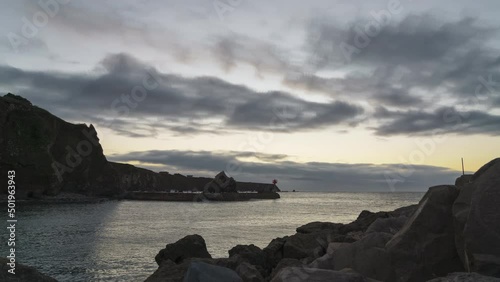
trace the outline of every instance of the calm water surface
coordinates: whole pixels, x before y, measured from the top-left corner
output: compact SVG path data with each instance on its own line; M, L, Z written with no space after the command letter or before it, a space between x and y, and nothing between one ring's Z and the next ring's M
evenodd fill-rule
M209 252L215 257L227 257L227 250L238 244L254 244L263 248L274 238L294 234L297 227L312 221L325 221L347 223L355 219L362 210L367 209L371 211L392 210L402 206L417 203L424 193L281 193L282 199L261 201L216 203L192 203L129 201L114 201L95 204L66 204L25 206L19 205L17 235L17 253L18 261L35 267L41 271L61 281L142 281L155 271L157 267L153 257L166 245L190 234L200 234L205 238ZM2 232L4 243L8 233Z

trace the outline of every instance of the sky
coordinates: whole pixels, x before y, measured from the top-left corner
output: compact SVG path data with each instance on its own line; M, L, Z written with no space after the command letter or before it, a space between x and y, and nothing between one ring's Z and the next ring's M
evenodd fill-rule
M465 160L465 172L473 172L495 157L500 148L500 25L498 1L420 1L398 0L367 1L229 0L190 0L182 1L132 0L77 1L65 0L15 1L0 0L0 93L12 92L70 122L95 125L107 159L155 170L210 177L223 169L238 180L269 183L276 178L281 189L311 191L375 191L390 192L425 191L432 185L451 184L461 173L461 157Z

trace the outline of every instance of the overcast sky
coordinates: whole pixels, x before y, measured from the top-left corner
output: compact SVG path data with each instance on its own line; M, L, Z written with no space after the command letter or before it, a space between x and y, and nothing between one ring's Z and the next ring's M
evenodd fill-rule
M500 33L500 3L496 1L382 1L214 0L161 1L157 0L123 1L73 1L65 0L15 1L1 0L0 23L0 92L18 94L68 121L95 125L108 159L153 169L208 176L224 169L238 180L269 182L277 178L282 189L345 191L424 191L433 184L452 183L461 169L460 158L464 157L467 171L473 171L495 157L500 148Z

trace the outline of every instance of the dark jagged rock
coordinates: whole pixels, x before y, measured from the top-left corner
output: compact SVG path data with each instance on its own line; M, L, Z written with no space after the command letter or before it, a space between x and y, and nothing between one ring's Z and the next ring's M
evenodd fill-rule
M205 240L199 235L189 235L181 239L174 243L169 244L156 255L155 260L159 266L165 261L169 260L177 264L181 263L185 260L191 258L211 258L211 256L208 252L206 246Z
M114 186L115 176L105 157L94 127L83 124L76 125L68 123L44 110L34 106L25 99L11 94L0 97L0 170L15 170L18 190L15 196L22 197L30 197L37 194L42 195L55 195L62 191L108 196L119 193Z
M57 282L57 280L39 272L39 271L32 267L17 263L16 262L15 269L15 274L12 274L7 271L11 268L8 264L9 260L5 258L0 258L0 281L9 282L33 281L42 282Z
M460 187L464 186L466 184L471 182L473 175L466 174L468 175L463 175L457 178L455 182L455 186Z
M436 277L442 276L451 272L462 271L463 267L458 256L455 246L452 210L452 206L458 195L458 189L453 185L431 187L419 203L418 209L413 214L402 229L387 243L386 248L390 254L391 258L391 263L396 275L398 281L424 281Z
M298 233L291 236L285 241L283 248L283 257L286 258L302 259L307 257L315 259L325 254L328 240L327 241L328 233L323 233L319 234L315 233L306 234Z
M250 245L238 245L229 250L229 257L234 257L232 256L238 255L244 260L248 261L252 265L256 266L260 273L266 276L270 270L269 264L265 253L262 249L252 244Z
M482 167L471 177L471 183L464 185L457 200L454 205L453 209L456 226L456 239L457 249L467 270L500 277L500 212L497 205L500 201L500 159L495 159Z
M263 249L263 250L266 255L271 268L273 268L284 258L283 253L283 248L285 243L288 238L288 236L286 236L282 238L276 238L271 241L268 246Z
M467 256L465 250L464 234L463 233L466 224L469 217L470 207L473 192L475 187L472 183L467 183L460 187L460 191L459 195L455 201L452 208L453 215L454 219L455 235L455 245L459 256L463 264L465 269L468 269L469 267Z

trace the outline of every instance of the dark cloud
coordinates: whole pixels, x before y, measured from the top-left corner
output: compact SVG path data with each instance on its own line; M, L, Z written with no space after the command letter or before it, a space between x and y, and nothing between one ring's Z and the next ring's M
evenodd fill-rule
M458 110L454 107L442 107L432 111L390 111L384 108L378 108L374 116L382 121L381 125L375 129L378 135L395 135L399 134L410 135L426 135L430 133L437 134L451 133L463 135L472 134L484 134L497 136L500 135L500 116L476 111L462 111Z
M283 155L278 155L248 152L166 151L147 151L143 152L133 152L126 154L109 156L111 160L124 162L133 161L138 161L155 170L161 170L178 171L186 173L204 174L206 176L213 176L219 171L224 170L240 181L256 181L269 182L273 179L278 178L281 189L295 189L313 191L424 191L430 186L442 183L453 183L459 172L440 167L417 165L393 164L383 165L361 164L323 163L318 162L302 163L290 161ZM268 160L273 163L243 160L248 157L254 157L261 160Z
M177 75L164 74L126 54L108 55L98 66L99 74L76 74L32 71L26 71L6 66L0 66L0 84L4 90L25 96L37 104L69 120L92 121L101 126L107 126L122 134L137 137L154 135L153 129L157 131L167 129L179 133L202 133L212 130L247 130L251 129L281 131L300 131L327 127L341 124L352 126L358 122L364 111L361 107L341 101L326 103L309 102L284 92L276 92L260 93L241 85L232 84L214 77L185 78Z
M284 82L289 85L323 92L336 97L350 96L368 100L378 105L423 109L442 101L449 99L458 104L468 104L481 84L478 78L487 76L500 77L500 51L493 41L498 38L498 26L487 26L472 17L451 22L447 22L425 15L409 15L397 22L390 22L382 27L377 35L370 37L368 43L362 47L356 46L356 40L359 36L359 28L363 29L368 20L361 20L343 28L329 21L314 21L309 27L310 40L307 49L311 62L319 61L314 72L306 72L301 76L290 76L285 78ZM342 43L356 47L358 51L347 61L340 47ZM339 77L318 76L317 71L342 70L346 75Z

